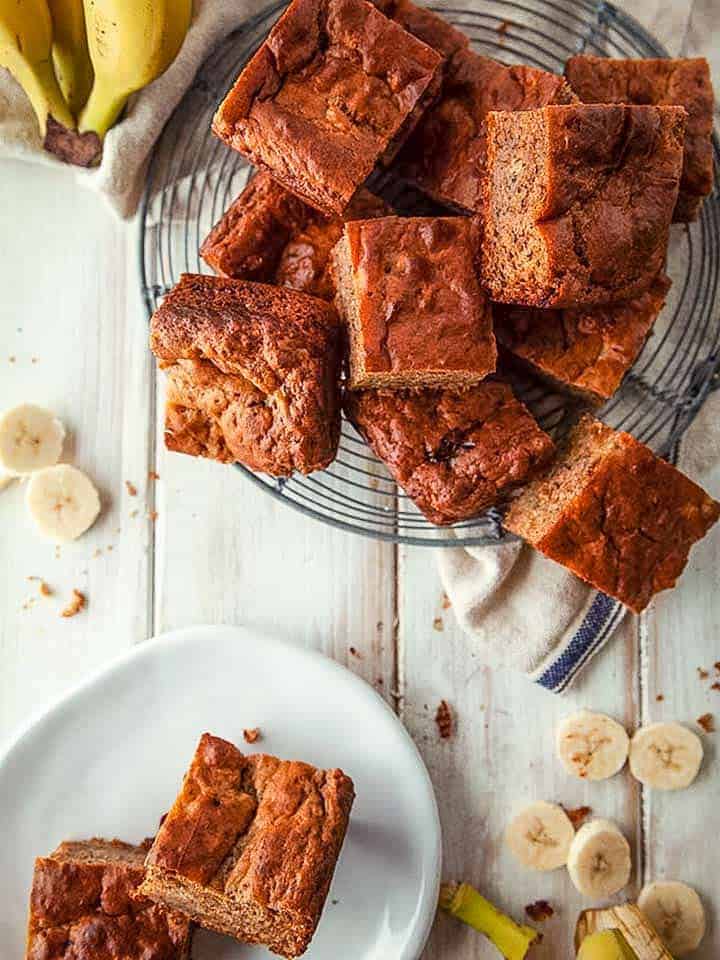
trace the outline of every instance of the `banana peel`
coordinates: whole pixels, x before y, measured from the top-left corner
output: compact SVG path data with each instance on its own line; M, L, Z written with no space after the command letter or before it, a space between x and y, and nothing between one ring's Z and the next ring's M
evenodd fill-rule
M441 885L439 905L441 909L484 934L495 946L506 960L524 960L532 946L540 940L540 934L530 927L518 924L500 911L469 884L463 883L458 885L446 884Z
M628 956L633 960L673 960L672 956L667 950L658 935L636 905L630 903L604 909L593 909L584 911L580 916L575 930L575 944L578 960L624 960L625 955L618 952L618 947L611 944L609 938L605 938L608 946L608 953L593 953L589 952L593 945L591 938L602 932L611 932L621 935L614 938L616 943L624 944L631 952ZM586 946L590 938L590 946Z

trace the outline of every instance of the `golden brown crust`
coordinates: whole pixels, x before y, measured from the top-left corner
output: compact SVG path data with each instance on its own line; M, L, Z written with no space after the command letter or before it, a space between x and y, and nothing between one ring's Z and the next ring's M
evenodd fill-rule
M672 587L684 569L691 546L702 537L720 517L720 506L697 485L628 434L617 433L590 417L584 417L575 429L550 472L527 487L513 503L505 519L506 528L524 537L537 549L601 591L617 598L635 612L641 612L657 592Z
M486 140L485 118L491 110L518 111L538 108L547 104L568 103L577 99L564 79L552 73L522 65L508 66L459 46L455 50L446 66L441 96L425 113L397 159L400 174L437 201L468 212L482 212L482 186L485 176Z
M436 94L440 80L441 56L363 0L293 0L236 82L216 113L212 128L219 137L257 165L269 170L282 184L325 214L341 214L380 158L390 155L411 130L421 109Z
M215 226L201 247L201 256L218 275L286 286L332 302L335 291L330 264L330 252L340 238L344 221L390 215L392 211L383 200L362 188L357 191L342 217L327 217L310 207L273 180L267 172L261 171L254 177Z
M542 307L571 307L628 300L643 294L665 265L669 228L681 173L685 112L682 107L669 107L573 104L517 113L489 113L488 118L488 176L485 186L482 279L493 300Z
M229 462L237 460L254 469L281 476L324 468L335 456L340 431L339 386L342 334L332 307L322 301L291 290L224 278L184 275L151 319L151 348L168 374L168 398L166 416L166 443L170 449Z
M497 341L516 358L556 385L575 393L594 404L601 404L615 393L626 374L637 358L664 304L671 282L665 275L659 275L647 292L631 301L590 308L550 310L495 304L493 311Z
M588 103L621 103L683 106L687 112L682 175L678 198L673 217L677 223L696 219L703 199L712 191L713 183L712 137L714 98L709 66L706 58L684 59L653 59L625 60L579 55L570 58L566 65L566 77L581 100Z
M444 525L475 517L507 495L513 488L528 481L552 458L554 445L505 383L487 381L462 393L428 390L415 392L370 390L348 393L345 398L346 412L397 481L431 522Z
M27 960L179 960L189 957L190 925L188 920L176 913L169 912L136 893L144 875L145 849L113 841L93 841L63 843L52 855L36 860L30 903Z
M225 904L230 918L224 928L229 933L236 906L250 907L270 917L280 931L279 942L270 938L272 949L282 946L284 955L295 956L305 950L319 921L346 830L354 793L352 781L339 770L323 771L304 763L284 761L261 754L245 757L233 744L204 733L177 799L159 832L146 861L154 879L141 891L151 896L162 896L164 884L169 890L180 877L214 890ZM248 942L269 942L256 938L255 930L235 927L235 936ZM213 918L199 913L198 922L213 928Z
M345 225L345 243L339 247L335 273L342 288L337 303L349 325L351 387L465 386L478 382L495 370L496 348L489 302L477 281L477 258L479 247L476 224L468 218L408 218L389 217L370 221L356 221Z

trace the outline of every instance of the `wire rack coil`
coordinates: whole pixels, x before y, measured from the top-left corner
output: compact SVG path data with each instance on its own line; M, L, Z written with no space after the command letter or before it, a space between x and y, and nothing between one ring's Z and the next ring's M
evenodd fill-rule
M209 125L216 106L275 21L284 4L274 3L225 40L210 56L169 121L153 153L140 218L140 274L148 310L152 313L183 272L210 273L197 252L204 238L253 173L247 162L212 135ZM690 225L673 225L667 270L673 282L667 303L651 337L616 395L598 413L612 427L627 430L662 454L667 454L691 421L714 383L720 363L719 241L720 237L719 144L714 136L715 190L704 205L701 219ZM496 543L503 537L498 511L491 510L481 517L453 526L453 536L426 521L347 421L343 425L338 458L325 472L279 480L237 466L253 481L292 507L336 527L399 543L473 545ZM464 31L477 51L509 63L525 63L561 74L567 57L579 52L620 58L667 57L665 49L634 20L610 4L578 0L570 4L545 0L484 0L478 7L441 3L432 7ZM574 412L571 401L533 380L516 379L513 386L545 428L557 436ZM374 186L396 207L412 213L413 196L386 179Z

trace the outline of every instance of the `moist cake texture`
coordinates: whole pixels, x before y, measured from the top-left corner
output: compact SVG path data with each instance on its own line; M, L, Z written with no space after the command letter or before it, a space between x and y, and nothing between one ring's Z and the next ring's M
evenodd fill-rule
M461 44L446 52L451 57L446 64L442 91L438 101L426 111L398 158L398 173L437 201L466 212L482 212L483 186L486 173L486 117L491 110L518 111L538 108L550 104L568 103L577 99L563 77L527 66L509 66L478 54ZM406 28L414 32L412 19Z
M488 381L460 393L444 390L402 391L369 390L346 393L345 401L347 414L395 479L431 522L442 526L475 517L504 498L511 490L532 478L553 457L554 445L504 382Z
M685 109L677 107L572 104L516 113L491 112L488 116L488 174L485 185L483 257L481 263L482 280L493 300L538 307L575 307L629 300L645 292L665 265L670 224L682 167Z
M207 264L219 275L289 287L329 301L333 301L335 290L330 267L330 252L341 236L344 221L385 216L393 212L383 200L362 188L357 191L342 217L326 217L289 192L262 170L253 178L215 226L202 245L200 253Z
M662 308L671 283L666 276L660 274L646 292L633 300L589 308L550 310L495 304L493 310L497 341L518 360L555 386L569 391L596 405L602 404L616 392L626 374L637 358Z
M674 221L689 221L697 219L704 198L713 190L713 164L712 139L714 98L709 66L706 58L648 59L626 60L579 55L570 58L566 66L566 77L581 100L588 103L621 103L683 106L687 112L682 173L678 197L673 216Z
M420 41L365 0L293 0L235 83L215 115L212 128L218 136L311 205L327 214L341 214L379 160L390 161L440 87L442 57L433 49Z
M204 733L180 791L148 854L142 894L164 905L182 910L200 925L248 943L262 944L284 957L299 957L307 948L317 927L344 839L354 794L352 781L339 770L320 770L305 763L285 761L263 754L244 756L232 743Z
M189 960L191 934L190 923L184 915L168 910L137 894L144 875L144 861L147 849L118 842L95 839L62 843L50 856L36 859L30 901L26 960Z
M489 303L477 280L478 226L469 218L408 218L390 217L367 221L356 221L346 224L343 238L334 251L338 307L348 326L350 342L350 383L353 388L374 387L467 386L480 381L495 370L496 349Z
M151 322L151 348L167 375L165 440L168 449L227 462L237 462L275 476L286 476L295 471L307 473L327 466L335 456L340 432L339 378L342 355L342 332L332 306L316 298L289 289L231 279L185 274L155 313Z
M596 588L616 598L639 614L657 592L673 586L685 567L692 544L703 537L720 516L720 505L686 476L626 433L617 432L587 415L575 427L548 473L534 481L513 501L505 519L505 526L550 558L563 565Z

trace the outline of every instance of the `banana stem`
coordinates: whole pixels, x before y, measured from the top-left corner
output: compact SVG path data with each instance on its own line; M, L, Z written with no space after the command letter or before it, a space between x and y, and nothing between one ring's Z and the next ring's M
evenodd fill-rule
M531 946L538 938L538 932L529 927L518 925L509 917L502 913L470 885L463 883L456 887L445 885L441 886L440 901L440 908L481 932L490 940L507 960L524 960Z
M128 99L129 93L119 93L103 86L97 75L89 97L79 116L78 130L82 133L89 131L95 132L102 139L118 118Z

